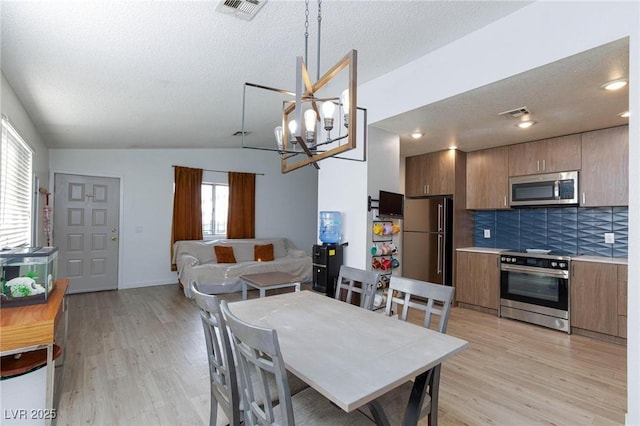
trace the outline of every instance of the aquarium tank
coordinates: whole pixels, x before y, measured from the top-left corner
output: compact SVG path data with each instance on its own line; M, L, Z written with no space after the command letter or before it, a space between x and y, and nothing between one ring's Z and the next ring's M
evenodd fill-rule
M56 277L58 249L57 247L22 247L18 248L0 250L0 281L2 288L0 295L0 307L12 307L43 303L47 302L49 293L52 291Z

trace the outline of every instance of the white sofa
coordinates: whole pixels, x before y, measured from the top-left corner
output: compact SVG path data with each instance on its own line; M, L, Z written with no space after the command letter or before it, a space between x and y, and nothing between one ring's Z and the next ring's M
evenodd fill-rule
M263 239L229 239L207 240L193 240L177 241L174 245L173 261L176 265L179 280L182 285L185 296L192 298L190 286L194 281L202 291L209 294L216 294L233 292L241 290L240 276L246 274L280 271L303 277L304 282L310 281L312 272L312 259L305 251L297 249L287 238L267 238ZM236 263L217 263L214 247L216 245L233 247ZM254 261L254 245L273 244L274 261Z

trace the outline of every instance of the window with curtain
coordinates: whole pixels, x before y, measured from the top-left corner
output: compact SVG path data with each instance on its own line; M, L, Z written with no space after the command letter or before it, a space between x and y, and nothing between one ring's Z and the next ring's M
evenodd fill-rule
M252 173L229 172L228 176L229 188L229 207L227 219L227 238L234 239L255 237L255 179L256 175Z
M0 247L13 247L31 244L33 231L32 226L33 162L33 151L12 126L6 116L2 116L2 134L0 146Z
M227 218L229 195L229 190L228 185L207 183L203 183L201 191L202 207L203 238L213 237L226 236L227 230Z

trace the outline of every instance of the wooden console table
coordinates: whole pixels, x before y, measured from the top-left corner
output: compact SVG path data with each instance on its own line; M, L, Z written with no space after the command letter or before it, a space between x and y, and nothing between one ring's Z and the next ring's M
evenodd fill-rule
M59 343L63 350L60 363L62 367L61 378L64 377L64 365L68 320L68 313L65 296L68 286L68 278L56 280L53 289L49 295L47 303L34 305L8 308L3 308L0 317L0 356L8 355L42 349L47 349L46 394L46 409L52 412L57 406L59 392L54 401L54 372L55 368L54 355L55 330L59 321L63 320L63 341Z

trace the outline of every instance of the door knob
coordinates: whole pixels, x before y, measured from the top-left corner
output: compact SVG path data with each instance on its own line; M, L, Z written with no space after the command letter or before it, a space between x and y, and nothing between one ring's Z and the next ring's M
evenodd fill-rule
M117 239L117 236L112 236L111 239L113 241L117 241L118 237Z

